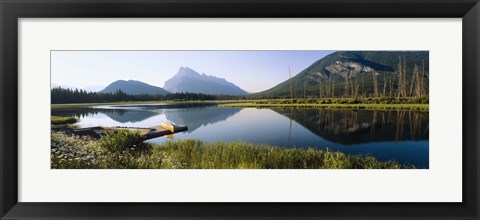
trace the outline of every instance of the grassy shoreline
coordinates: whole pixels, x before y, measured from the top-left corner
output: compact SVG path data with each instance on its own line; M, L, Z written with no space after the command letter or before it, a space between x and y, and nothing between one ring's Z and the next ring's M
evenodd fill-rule
M296 99L292 100L288 99L269 99L247 100L189 100L191 101L181 100L153 101L141 101L129 102L131 101L119 102L91 103L51 104L51 108L85 107L105 105L116 105L139 104L149 104L172 103L178 104L185 103L215 103L219 105L219 107L254 107L258 108L281 107L279 108L294 107L325 108L330 109L358 109L381 110L394 109L427 111L429 110L428 97L420 99L412 98L398 100L392 97L387 98L361 98L357 99L349 98L314 98Z
M298 103L292 104L270 103L253 103L238 103L220 104L219 107L247 107L264 108L268 108L272 107L276 108L299 107L319 108L330 109L356 109L377 110L391 110L395 109L404 110L410 110L429 111L429 104L318 104Z
M349 155L339 152L334 152L327 150L321 150L313 148L281 148L273 146L252 144L244 142L225 142L207 143L201 140L191 139L169 141L163 144L141 143L136 141L138 134L128 131L117 134L110 134L99 140L86 137L73 136L60 132L51 132L51 169L58 169L397 169L414 168L413 166L402 164L392 161L379 161L371 156Z
M54 125L75 124L73 123L75 123L79 121L78 119L74 117L56 116L51 116L51 124Z

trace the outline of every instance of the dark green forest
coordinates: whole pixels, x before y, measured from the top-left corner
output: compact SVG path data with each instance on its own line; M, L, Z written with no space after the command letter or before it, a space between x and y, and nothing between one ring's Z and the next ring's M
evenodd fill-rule
M121 90L117 90L116 92L112 93L108 93L88 92L84 90L75 89L75 90L58 87L51 89L51 103L54 104L81 103L94 103L113 102L136 101L156 101L179 100L236 100L245 99L245 96L219 95L213 95L198 93L171 93L163 95L143 94L134 95L125 93Z

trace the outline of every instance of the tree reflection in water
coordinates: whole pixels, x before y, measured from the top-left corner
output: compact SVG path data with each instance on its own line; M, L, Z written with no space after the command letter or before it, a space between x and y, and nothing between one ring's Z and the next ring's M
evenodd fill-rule
M273 109L278 113L283 115L300 124L312 132L326 139L338 143L347 144L353 144L373 142L386 141L417 140L428 140L429 136L428 127L429 112L425 112L398 110L379 111L369 110L354 110L308 109L288 108L290 109ZM291 122L289 128L291 131Z

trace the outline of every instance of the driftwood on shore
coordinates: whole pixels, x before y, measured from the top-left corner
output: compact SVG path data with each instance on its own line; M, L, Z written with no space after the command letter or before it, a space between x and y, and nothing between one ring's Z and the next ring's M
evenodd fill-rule
M90 136L95 138L99 138L102 136L112 132L115 133L122 129L135 130L140 132L145 138L144 140L152 139L158 137L169 135L180 132L187 131L189 126L181 125L174 125L173 133L171 130L173 129L167 129L159 125L160 126L146 127L126 127L118 126L112 127L100 126L81 128L73 128L66 126L52 126L52 131L63 131L77 135L82 136Z

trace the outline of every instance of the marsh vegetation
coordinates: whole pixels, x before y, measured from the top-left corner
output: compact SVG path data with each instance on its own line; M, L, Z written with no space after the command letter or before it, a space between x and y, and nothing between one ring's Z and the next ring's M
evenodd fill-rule
M300 149L294 148L282 148L266 145L259 145L243 142L235 142L225 143L221 142L209 143L196 139L188 139L171 141L161 144L145 143L138 141L139 133L125 130L116 134L109 134L98 140L87 137L81 137L59 132L52 132L51 168L58 169L387 169L416 168L411 165L402 164L392 161L378 161L374 156L349 155L329 150L321 150L313 148Z
M51 116L51 124L54 125L72 124L78 122L78 119L74 117L64 116Z

